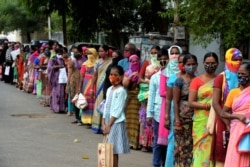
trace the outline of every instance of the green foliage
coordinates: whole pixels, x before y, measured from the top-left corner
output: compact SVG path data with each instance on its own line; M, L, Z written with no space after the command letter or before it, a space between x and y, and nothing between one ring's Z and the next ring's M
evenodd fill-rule
M21 34L26 35L35 31L36 30L41 30L44 26L44 19L41 17L36 16L30 13L22 6L16 1L13 1L9 2L9 1L2 4L1 3L0 11L1 15L0 16L0 30L6 33L16 30L20 30L21 32Z
M164 17L168 16L172 16L176 11L181 20L180 24L186 26L188 30L188 33L192 34L195 41L197 43L205 45L209 43L213 38L221 37L227 47L237 46L242 41L244 41L250 37L250 33L249 29L250 25L249 19L250 19L250 3L243 0L234 1L236 0L222 0L218 1L214 0L182 0L179 5L177 10L169 10L165 13L161 15Z

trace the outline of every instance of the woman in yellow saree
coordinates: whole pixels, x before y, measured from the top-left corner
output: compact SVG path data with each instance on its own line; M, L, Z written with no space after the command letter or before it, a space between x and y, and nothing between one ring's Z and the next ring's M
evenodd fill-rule
M215 53L211 52L205 55L203 64L206 72L192 80L190 87L189 102L190 107L194 108L193 123L193 129L192 133L193 141L193 160L192 167L208 167L213 165L210 162L210 156L212 140L212 136L210 135L208 130L206 126L208 121L209 113L212 102L212 98L213 84L214 78L216 77L215 72L218 65L218 57Z

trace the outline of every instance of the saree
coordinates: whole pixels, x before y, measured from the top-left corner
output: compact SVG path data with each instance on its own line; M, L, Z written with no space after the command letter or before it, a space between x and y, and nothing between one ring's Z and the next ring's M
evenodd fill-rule
M230 126L230 135L228 147L226 156L225 167L246 167L250 165L250 154L240 154L237 150L237 143L246 126L246 125L241 122L237 120L232 120ZM243 90L242 91L238 96L234 97L233 103L232 104L232 108L233 114L240 114L246 116L249 120L250 116L249 108L250 106L250 88L249 86Z
M96 100L94 105L94 109L92 123L92 129L94 133L102 133L101 124L102 117L101 116L97 111L97 108L103 99L103 94L104 82L106 74L107 67L111 64L112 60L113 59L109 59L107 60L102 62L100 61L97 62L94 68L97 73L98 78L97 76L96 87Z
M48 65L48 80L50 85L51 91L51 97L50 106L51 110L57 113L61 112L65 112L65 84L59 84L58 81L59 73L59 69L54 69L53 67L56 65L64 65L64 63L63 59L59 58L58 58L55 56L49 60Z
M140 105L141 105L137 97L139 92L139 90L137 87L137 83L133 82L128 89L128 94L126 106L125 112L126 114L126 126L128 134L129 140L129 145L134 149L139 149L139 135L140 131L139 116L138 111L139 113Z
M210 161L210 157L212 141L212 137L209 132L206 126L208 121L209 113L210 110L200 109L194 109L193 124L193 134L192 132L193 140L193 166L212 167L212 163ZM199 88L197 92L197 102L203 104L212 104L212 99L213 85L214 79L213 79L206 83L205 83L201 86Z
M83 75L82 92L85 97L86 97L88 104L88 106L82 110L81 120L83 124L92 124L92 117L93 113L94 105L95 102L93 97L90 94L91 85L91 81L93 77L94 73L94 67L87 67L84 65L83 64L81 71L82 75Z
M49 106L50 102L51 91L49 81L48 82L47 66L49 59L50 58L46 58L43 63L43 65L42 63L43 68L41 72L41 77L42 87L42 91L41 95L44 107L45 106Z

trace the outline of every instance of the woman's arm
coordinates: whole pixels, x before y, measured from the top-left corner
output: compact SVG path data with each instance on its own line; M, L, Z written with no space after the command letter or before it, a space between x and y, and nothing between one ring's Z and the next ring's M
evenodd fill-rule
M164 124L165 128L169 129L170 127L170 116L171 102L173 98L173 89L171 87L167 87L166 103L166 109L165 118L165 122Z
M123 86L126 88L130 87L129 86L131 77L128 77L124 76L123 81Z
M197 91L194 90L190 90L189 93L189 99L188 97L189 106L192 108L198 109L209 110L211 106L211 105L207 103L207 104L198 103L197 100Z
M174 109L174 116L175 124L177 127L181 125L179 113L179 105L181 94L181 90L179 88L175 87L173 89L173 93Z

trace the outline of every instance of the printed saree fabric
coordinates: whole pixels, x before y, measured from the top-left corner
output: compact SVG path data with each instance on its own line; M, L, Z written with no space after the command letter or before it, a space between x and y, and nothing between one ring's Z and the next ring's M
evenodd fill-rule
M211 151L212 137L209 133L206 127L208 121L209 113L210 110L200 109L196 109L194 110L193 123L193 130L192 134L193 138L193 166L202 166L207 167L212 166L212 163L210 163L210 155ZM213 79L206 83L205 83L201 86L199 88L197 92L197 102L203 104L210 104L212 103L212 99L213 85L214 79Z
M230 136L229 143L226 156L225 167L238 167L249 166L250 162L250 154L239 154L236 146L239 139L241 135L244 131L246 127L246 125L241 122L237 120L232 120L230 126ZM233 103L232 104L232 108L233 114L238 114L245 115L249 120L250 116L250 109L249 111L250 105L250 87L243 89L243 91L238 96L234 97Z

